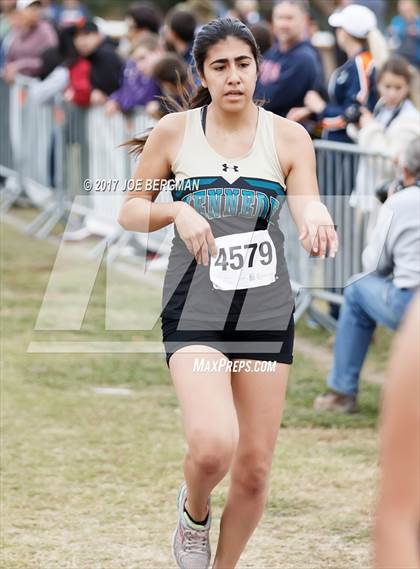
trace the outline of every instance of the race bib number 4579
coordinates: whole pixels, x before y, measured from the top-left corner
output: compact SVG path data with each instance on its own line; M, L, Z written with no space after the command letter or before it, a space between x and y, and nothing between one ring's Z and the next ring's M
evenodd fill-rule
M268 230L260 230L258 231L241 233L228 235L216 238L217 252L216 257L210 257L210 278L215 288L223 290L232 290L245 289L268 285L275 281L277 264L276 250Z

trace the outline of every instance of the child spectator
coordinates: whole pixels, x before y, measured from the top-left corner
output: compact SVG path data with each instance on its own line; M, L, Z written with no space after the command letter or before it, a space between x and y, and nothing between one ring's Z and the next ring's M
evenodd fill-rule
M374 195L374 191L382 184L394 176L394 169L392 165L410 140L420 135L420 114L410 99L410 85L412 77L408 63L402 58L398 56L392 56L383 66L380 70L377 78L378 90L381 97L372 113L363 107L361 119L359 123L361 128L357 129L354 125L348 125L347 132L364 150L377 152L391 158L390 162L382 161L374 162L364 159L360 162L355 189L350 200L350 205L359 207L363 211L373 211L375 203L379 204Z
M188 68L185 62L177 55L172 53L165 56L155 65L152 74L153 78L159 86L161 91L165 97L168 97L169 101L162 100L149 102L146 108L147 113L157 120L180 105L182 106L183 99L187 92L188 74Z
M124 69L122 83L121 87L111 95L106 105L106 112L109 116L117 111L128 112L138 105L146 105L149 101L153 101L160 93L159 86L152 77L152 72L155 65L164 54L164 52L160 45L159 38L156 34L147 33L140 38L132 54L131 58L127 60Z
M272 48L274 41L273 33L272 33L270 25L262 20L257 23L250 26L249 27L256 41L260 51L261 55L264 55L268 50Z

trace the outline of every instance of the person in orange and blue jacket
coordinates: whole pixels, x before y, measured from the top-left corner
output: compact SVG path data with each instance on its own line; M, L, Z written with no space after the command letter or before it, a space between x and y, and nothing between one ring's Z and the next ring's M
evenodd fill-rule
M359 123L362 107L368 108L372 112L378 98L376 87L374 54L381 46L383 39L377 27L376 15L368 8L361 5L351 4L342 10L331 15L329 19L329 24L336 29L337 43L346 54L348 58L344 64L334 71L330 79L328 91L330 99L329 103L324 101L318 93L312 90L306 94L304 102L306 107L317 116L323 128L323 138L340 142L352 142L346 132L347 123Z

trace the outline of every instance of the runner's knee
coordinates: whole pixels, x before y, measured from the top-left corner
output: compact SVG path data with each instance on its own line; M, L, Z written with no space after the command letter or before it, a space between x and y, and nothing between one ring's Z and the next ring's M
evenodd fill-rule
M271 466L271 457L268 456L258 451L254 451L243 455L238 461L235 466L235 470L232 474L232 482L238 490L246 494L252 496L258 496L264 494L268 488L269 475Z
M205 430L196 430L189 439L189 452L192 459L200 470L207 474L214 474L228 471L234 451L234 443L225 436L212 434Z

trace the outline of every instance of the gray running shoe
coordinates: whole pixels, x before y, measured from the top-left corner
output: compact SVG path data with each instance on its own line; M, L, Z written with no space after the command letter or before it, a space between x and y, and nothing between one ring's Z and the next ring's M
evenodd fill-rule
M178 515L178 525L173 535L173 540L172 545L174 558L177 564L180 569L208 569L210 563L211 555L209 532L211 524L211 511L210 496L208 503L209 511L208 520L205 526L196 525L191 522L184 511L184 507L187 495L187 488L184 482L178 493L177 501Z

